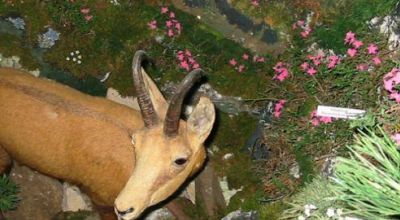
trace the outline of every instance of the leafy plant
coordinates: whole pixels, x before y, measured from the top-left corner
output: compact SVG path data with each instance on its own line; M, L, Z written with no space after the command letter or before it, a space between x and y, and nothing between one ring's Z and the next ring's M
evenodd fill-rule
M16 208L19 201L19 199L17 195L19 191L19 190L16 184L11 181L6 175L2 175L4 176L0 176L0 212L11 210Z
M338 157L338 163L335 169L335 178L336 186L334 189L336 195L336 199L345 203L354 210L351 212L356 215L370 219L387 219L398 218L400 215L400 174L399 170L400 164L400 154L396 147L395 143L385 134L381 128L378 128L379 134L374 133L369 130L366 133L362 132L356 139L355 144L348 146L350 152L350 158Z
M338 208L342 208L342 204L335 200L331 199L334 195L333 185L328 179L321 176L318 176L313 179L313 181L305 186L301 191L297 193L292 197L288 203L290 207L282 213L281 219L300 219L299 216L303 216L304 217L307 207L314 206L316 207L309 209L309 213L308 217L311 217L311 219L327 219L326 213L328 209L333 207Z

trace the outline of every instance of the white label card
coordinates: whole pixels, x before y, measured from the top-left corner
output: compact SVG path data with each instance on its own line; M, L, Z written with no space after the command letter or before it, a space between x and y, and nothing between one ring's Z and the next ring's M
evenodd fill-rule
M365 114L365 110L354 109L348 108L342 108L338 107L326 106L319 105L317 109L317 116L326 117L342 118L347 119L355 119L361 117Z

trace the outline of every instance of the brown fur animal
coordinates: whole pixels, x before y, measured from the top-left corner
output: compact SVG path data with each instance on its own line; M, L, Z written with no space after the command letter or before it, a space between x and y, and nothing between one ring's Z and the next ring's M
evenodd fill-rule
M202 97L187 122L180 120L181 106L186 93L201 76L202 70L194 70L183 80L176 94L171 100L169 105L155 85L141 67L142 61L148 57L143 51L137 51L133 59L133 78L141 112L106 99L87 95L65 86L49 80L37 78L19 70L7 68L0 68L0 150L1 166L5 167L8 163L4 158L8 158L7 154L19 162L43 173L81 186L97 205L108 206L115 205L115 211L119 219L135 219L147 208L167 198L192 174L198 170L206 158L203 143L210 133L215 117L213 104L208 98Z

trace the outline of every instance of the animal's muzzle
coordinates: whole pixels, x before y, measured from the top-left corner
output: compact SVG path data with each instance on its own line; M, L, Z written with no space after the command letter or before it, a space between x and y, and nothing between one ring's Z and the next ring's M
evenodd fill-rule
M119 219L124 219L124 216L129 214L133 212L134 212L135 209L132 207L129 208L125 210L121 211L116 208L114 208L115 212L117 215Z

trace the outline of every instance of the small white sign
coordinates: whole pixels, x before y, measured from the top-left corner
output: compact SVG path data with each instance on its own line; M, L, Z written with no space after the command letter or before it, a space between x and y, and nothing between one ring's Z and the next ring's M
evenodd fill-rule
M347 119L355 119L361 117L365 114L365 110L354 109L348 108L342 108L338 107L326 106L319 105L317 109L317 116L326 117L342 118Z

